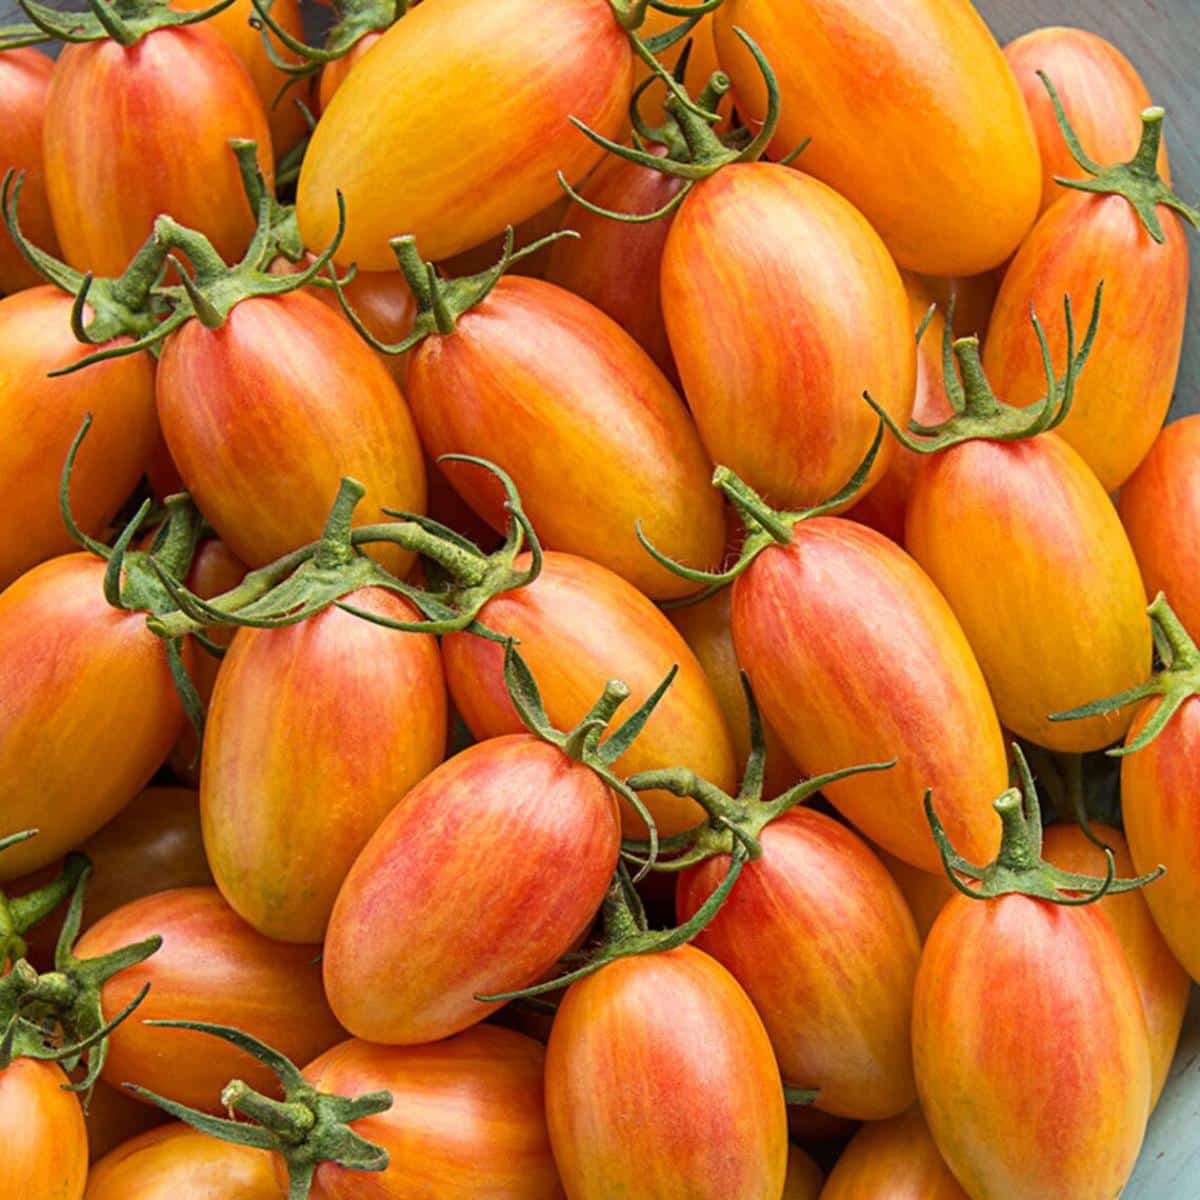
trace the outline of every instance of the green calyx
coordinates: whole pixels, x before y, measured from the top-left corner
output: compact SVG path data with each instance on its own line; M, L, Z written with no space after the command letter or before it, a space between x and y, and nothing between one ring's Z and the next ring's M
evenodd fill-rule
M1109 756L1119 757L1139 751L1154 741L1188 699L1200 694L1200 650L1166 600L1161 591L1146 611L1151 619L1155 643L1162 668L1144 683L1119 694L1089 703L1072 710L1049 715L1052 721L1076 720L1111 713L1127 706L1155 697L1162 699L1138 735L1123 746L1107 750Z
M70 43L80 43L111 39L126 47L132 46L149 34L160 29L185 26L204 22L230 5L234 0L222 0L208 8L192 12L183 12L172 9L166 0L88 0L88 12L62 12L33 0L16 0L22 11L42 37L36 40L54 39ZM21 43L7 40L0 31L0 44L8 48Z
M955 888L970 899L983 901L1015 893L1065 906L1080 906L1093 903L1107 895L1136 890L1164 874L1164 867L1135 879L1117 879L1112 850L1103 846L1108 870L1103 878L1067 872L1042 859L1042 821L1034 782L1021 747L1013 745L1021 786L1010 788L993 802L1002 823L1002 841L995 861L983 868L970 863L955 851L935 811L930 790L925 793L925 812L947 874Z
M10 898L0 890L0 972L8 965L24 957L27 951L24 935L48 916L73 892L78 880L87 867L87 859L81 855L70 855L67 859L61 872L57 878L41 888L20 897ZM25 842L38 834L37 829L29 829L0 839L0 853L12 846Z
M343 310L362 338L376 351L392 356L404 354L430 335L452 335L460 317L483 302L512 265L547 245L564 237L576 238L580 235L575 230L559 230L514 253L514 232L511 226L506 229L502 256L494 266L478 274L452 279L442 279L434 265L421 258L413 235L405 235L390 239L389 244L418 306L412 331L398 343L384 343L369 331L346 297L340 280L331 273L330 280Z
M239 1080L231 1081L221 1093L221 1103L229 1110L250 1119L251 1123L221 1118L190 1108L132 1084L124 1085L133 1093L203 1133L229 1143L273 1152L284 1159L289 1175L289 1200L307 1200L317 1166L330 1160L345 1170L383 1172L390 1161L387 1150L362 1138L350 1128L351 1122L387 1111L393 1104L391 1092L379 1091L351 1098L317 1091L285 1056L249 1035L231 1027L188 1021L147 1021L148 1026L188 1030L220 1038L251 1055L272 1070L282 1084L283 1102L263 1095Z
M1165 236L1157 211L1159 205L1173 210L1195 228L1200 228L1200 212L1180 200L1158 173L1157 163L1161 142L1165 110L1157 106L1148 108L1141 113L1142 133L1139 145L1132 159L1125 163L1100 165L1087 155L1068 119L1057 92L1045 72L1039 70L1037 74L1050 95L1061 132L1077 165L1092 178L1079 180L1056 176L1055 180L1060 186L1087 192L1123 196L1134 209L1146 230L1156 243L1164 243Z
M630 748L675 678L678 668L674 665L658 686L636 710L602 740L618 709L630 695L628 686L620 680L610 680L591 709L573 729L565 731L556 730L546 713L536 680L511 638L505 644L504 677L509 696L519 718L529 731L559 749L570 758L590 768L612 790L627 801L646 825L649 832L648 862L652 865L657 855L658 835L654 819L634 789L614 773L613 765Z
M697 801L709 818L696 828L664 841L660 849L674 856L658 861L654 869L663 872L678 872L717 856L741 852L749 862L762 858L761 836L763 829L830 784L854 775L890 769L897 760L849 767L807 779L768 802L762 797L766 751L760 714L748 677L742 672L741 681L748 708L751 750L738 795L733 797L687 768L645 771L626 780L634 791L663 790ZM643 851L644 843L626 843L627 852Z
M1001 401L994 393L982 367L978 337L953 338L953 302L949 308L943 340L943 374L946 393L954 414L940 425L924 425L914 420L903 430L886 410L864 391L864 398L901 444L915 453L933 454L970 440L1015 441L1028 439L1056 428L1065 420L1072 406L1078 376L1088 358L1098 329L1104 282L1096 287L1090 321L1082 344L1076 352L1075 331L1070 296L1064 296L1067 345L1065 370L1061 378L1055 374L1047 338L1035 312L1031 311L1031 321L1041 349L1047 389L1041 401L1022 409Z
M803 521L831 513L848 505L861 490L870 474L883 440L884 427L881 421L866 455L845 486L827 501L807 509L790 511L772 509L762 497L726 466L717 466L711 481L733 506L744 526L745 534L737 560L724 571L710 572L691 568L668 557L653 545L638 522L636 532L641 544L660 565L680 577L702 586L697 593L679 600L659 603L662 608L681 607L697 603L718 592L747 570L761 552L771 546L786 546L792 541L794 527Z
M616 22L626 31L633 34L643 25L648 10L652 8L663 13L681 18L685 24L682 32L668 31L672 36L665 46L655 46L655 53L668 47L680 38L705 15L718 9L725 0L698 0L693 4L673 3L668 0L609 0Z
M410 6L408 0L338 0L333 4L335 19L327 32L322 47L310 46L279 25L270 14L271 0L252 0L256 15L250 22L263 31L266 53L275 67L285 74L298 78L314 74L324 65L346 56L362 38L372 33L385 31L406 14ZM280 57L267 31L284 46L302 59L299 64Z

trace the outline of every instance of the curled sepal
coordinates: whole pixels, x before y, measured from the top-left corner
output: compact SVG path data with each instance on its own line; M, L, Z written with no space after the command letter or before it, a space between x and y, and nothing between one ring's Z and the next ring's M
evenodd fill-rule
M1009 894L1017 893L1065 906L1080 906L1093 903L1109 895L1138 889L1160 877L1166 868L1160 866L1150 874L1128 879L1117 878L1112 850L1104 846L1107 869L1104 878L1065 871L1045 861L1042 856L1042 821L1034 782L1021 746L1013 746L1021 786L1009 788L993 802L1002 824L1001 844L995 860L985 868L969 862L956 852L934 808L931 789L925 795L925 812L949 880L957 890L970 899L983 901Z
M1158 106L1149 107L1141 113L1142 131L1139 145L1132 159L1124 163L1100 165L1087 155L1068 119L1056 90L1044 70L1036 72L1049 93L1060 129L1075 163L1091 177L1079 180L1055 175L1055 182L1064 187L1098 194L1120 194L1131 204L1146 230L1158 244L1166 240L1156 208L1161 205L1176 212L1195 228L1200 228L1200 212L1183 202L1160 176L1157 167L1165 110Z
M166 0L89 0L88 12L63 12L33 0L17 0L19 7L32 24L48 37L70 43L80 43L111 39L126 47L132 46L148 34L160 29L190 25L205 21L231 5L234 0L219 0L209 7L194 11L175 11Z
M1041 400L1024 408L1010 405L997 398L983 370L978 337L953 338L951 309L945 327L943 342L943 374L946 393L954 414L939 425L925 425L913 420L906 431L867 391L864 398L901 444L916 453L933 454L969 440L1016 441L1031 438L1057 427L1065 420L1072 407L1077 379L1089 356L1098 327L1104 285L1102 280L1095 290L1090 320L1082 344L1076 349L1076 337L1070 296L1064 296L1066 339L1066 365L1062 377L1056 375L1047 338L1035 311L1030 310L1031 322L1040 346L1047 388Z
M390 1165L388 1151L353 1132L351 1122L387 1111L393 1104L391 1092L381 1091L348 1097L317 1091L285 1056L252 1036L232 1027L180 1020L146 1021L147 1026L188 1030L223 1039L266 1065L278 1077L284 1097L282 1102L263 1095L239 1080L232 1080L222 1091L221 1102L227 1109L250 1119L254 1124L216 1117L190 1108L132 1084L124 1085L133 1093L203 1133L229 1143L271 1151L283 1158L289 1174L289 1200L306 1200L317 1165L330 1160L346 1170L382 1172Z
M49 883L22 896L10 898L0 891L0 971L26 954L25 934L47 917L73 892L81 876L88 868L88 860L83 854L71 853L67 858L59 875ZM38 831L30 829L0 839L0 853L35 836Z
M1162 698L1137 736L1122 746L1108 749L1109 756L1119 757L1139 751L1154 741L1187 700L1200 694L1200 650L1170 606L1163 593L1159 592L1147 611L1153 623L1156 644L1163 666L1144 683L1110 697L1094 701L1074 709L1049 715L1051 721L1065 721L1103 715L1153 697Z
M808 509L789 511L772 509L762 497L726 466L717 466L711 481L726 497L742 521L745 533L737 559L731 566L721 571L712 572L692 568L669 557L654 547L638 520L634 531L645 550L663 567L680 577L701 586L701 591L678 600L660 603L663 608L682 607L700 602L731 583L746 570L763 550L772 545L787 545L792 541L794 527L802 521L831 513L848 505L863 488L878 455L884 437L884 425L881 421L865 456L848 481L833 497Z
M295 78L315 74L324 65L346 56L361 39L371 33L385 31L408 11L408 0L336 0L334 6L336 18L326 33L323 46L316 48L297 38L275 20L270 12L271 0L252 0L256 15L250 22L264 31L263 42L270 60L278 70ZM277 51L267 31L303 60L299 63L286 61Z

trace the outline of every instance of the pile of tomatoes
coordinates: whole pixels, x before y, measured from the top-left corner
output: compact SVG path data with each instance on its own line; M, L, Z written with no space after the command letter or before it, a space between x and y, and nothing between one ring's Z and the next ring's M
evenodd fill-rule
M1193 211L1171 191L1162 112L1118 49L1082 30L1039 29L1001 50L967 0L337 0L323 45L306 44L296 0L95 0L78 13L21 0L24 23L0 31L0 293L0 1196L25 1200L617 1200L1111 1200L1128 1180L1177 1045L1200 940L1200 416L1164 427L1181 355ZM1119 806L1103 786L1105 751L1120 758Z

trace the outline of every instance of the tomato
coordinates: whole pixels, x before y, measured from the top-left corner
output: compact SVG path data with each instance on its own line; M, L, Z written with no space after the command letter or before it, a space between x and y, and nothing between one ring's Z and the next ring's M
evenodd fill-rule
M819 1146L846 1141L859 1126L858 1122L828 1114L809 1105L791 1105L788 1109L788 1122L790 1135L798 1141Z
M307 246L328 245L336 226L335 192L344 194L349 224L337 261L376 271L392 267L389 237L414 234L422 255L437 260L455 255L528 218L559 197L556 170L578 181L603 153L567 121L572 115L602 134L615 137L623 125L633 85L633 52L608 0L563 0L548 8L539 0L442 0L437 5L417 7L389 29L344 81L322 116L302 166L297 193L297 217Z
M152 895L119 908L86 930L77 947L80 958L99 955L157 933L163 937L163 945L153 957L120 973L103 986L104 1015L111 1017L123 1009L148 982L151 986L135 1017L122 1023L112 1034L102 1077L115 1086L129 1081L185 1105L218 1112L220 1090L233 1078L242 1078L253 1087L271 1089L274 1081L269 1070L241 1051L189 1031L158 1028L145 1024L148 1020L177 1019L226 1022L254 1036L269 1036L287 1056L307 1061L339 1039L341 1032L324 999L316 947L286 946L268 940L242 921L213 888L180 888Z
M18 1057L0 1072L0 1128L5 1129L4 1152L0 1157L0 1194L25 1200L82 1200L87 1174L87 1141L82 1110L77 1095L62 1088L68 1081L57 1064Z
M750 163L727 166L694 187L674 217L662 257L662 307L679 375L706 449L716 463L727 465L777 507L798 508L824 500L846 484L870 446L877 421L862 399L864 388L902 425L910 418L915 374L915 351L902 280L883 243L852 205L817 180L780 165ZM867 486L881 478L892 449L879 453Z
M819 1200L825 1175L812 1157L799 1147L790 1144L788 1148L788 1164L786 1180L781 1200Z
M1047 91L1037 72L1044 72L1054 84L1069 119L1089 156L1101 162L1126 161L1137 149L1141 112L1152 104L1151 97L1135 67L1115 46L1091 31L1067 27L1047 27L1029 31L1004 47L1004 54L1014 74L1033 123L1043 170L1041 208L1043 212L1065 193L1054 177L1081 178L1081 172L1068 150ZM1158 158L1159 173L1169 179L1166 146L1161 146Z
M277 1180L271 1155L267 1151L225 1143L175 1121L127 1140L92 1166L85 1200L205 1200L218 1196L233 1200L285 1200L286 1191Z
M217 32L195 25L154 30L127 48L110 39L66 46L57 61L47 102L44 133L46 187L64 258L77 269L107 276L119 275L150 234L156 216L167 212L184 225L203 231L228 261L241 257L255 226L229 138L257 141L259 161L268 182L274 176L268 122L250 76Z
M1163 591L1183 625L1200 637L1200 475L1195 468L1200 459L1200 415L1194 415L1169 424L1159 435L1146 458L1122 488L1118 503L1119 513L1138 560L1148 600Z
M220 35L249 73L268 119L275 158L279 159L307 134L307 123L296 101L308 99L307 81L302 80L280 95L290 76L274 64L264 42L263 31L250 22L258 18L251 0L236 0L209 18L203 23ZM272 21L298 40L303 40L304 32L299 0L271 0L269 11ZM208 0L171 0L172 7L180 11L193 11L209 7ZM274 53L286 61L299 61L283 45L275 34L267 34Z
M1153 921L1147 900L1161 884L1157 881L1144 890L1108 896L1099 902L1126 954L1142 997L1150 1040L1152 1077L1151 1106L1158 1102L1179 1040L1190 991L1190 978L1171 953ZM1058 825L1046 830L1044 846L1045 859L1071 872L1102 877L1106 869L1104 853L1088 839L1079 825ZM1113 851L1117 876L1128 877L1136 874L1128 846L1119 830L1094 822L1091 831Z
M317 1167L310 1200L352 1200L370 1193L372 1200L405 1200L418 1195L429 1200L561 1200L563 1195L550 1147L543 1102L544 1051L537 1042L513 1032L484 1024L428 1046L384 1047L353 1040L339 1044L305 1068L303 1076L320 1090L348 1096L386 1088L394 1099L389 1111L353 1122L354 1132L389 1151L390 1166L380 1174L349 1173L330 1161Z
M419 446L409 413L395 384L366 345L322 303L300 292L250 298L235 305L220 328L212 329L192 319L167 338L158 367L157 398L159 418L169 451L191 494L231 553L254 568L319 537L342 476L351 475L367 486L367 499L356 509L355 524L378 522L381 504L419 513L425 503L425 480ZM385 550L379 555L385 566L403 571L412 557Z
M670 218L634 225L614 221L575 204L568 209L563 227L578 231L580 238L560 238L551 247L546 279L581 296L612 317L645 349L670 379L676 374L664 320L659 285L660 265L670 226ZM634 213L650 213L660 210L684 186L681 180L619 158L608 158L600 164L579 190L589 202L611 210Z
M978 657L1003 724L1017 734L1054 750L1079 752L1097 749L1118 739L1129 723L1127 712L1056 724L1047 716L1142 683L1150 670L1151 638L1137 563L1109 498L1081 457L1054 433L1047 433L1022 442L966 441L924 460L911 489L906 528L907 547L949 601Z
M596 558L655 600L683 595L695 588L659 566L640 545L634 529L638 520L660 550L690 565L714 567L722 555L724 532L720 500L709 486L711 467L683 402L646 353L609 317L571 293L538 280L504 276L482 302L459 317L452 333L427 337L409 354L408 395L423 443L432 455L467 453L487 457L512 475L534 527L547 547ZM466 500L497 529L504 529L503 492L494 477L471 465L446 463L442 468Z
M620 775L685 763L724 789L732 788L737 773L733 745L718 701L699 662L665 616L630 584L599 565L571 554L546 553L541 573L530 585L495 596L480 610L479 621L488 628L516 639L535 677L542 681L543 701L553 724L566 729L582 719L608 679L621 678L630 687L629 713L646 700L675 665L679 671L643 731L615 767ZM505 688L502 646L464 632L444 639L443 651L447 680L456 708L476 738L482 739L524 730ZM696 803L658 790L642 795L664 838L685 831L704 819ZM628 837L645 837L646 827L628 805L621 810ZM528 566L528 555L515 562L517 571Z
M318 97L318 112L323 114L330 104L334 95L346 78L350 71L382 37L385 31L380 30L367 33L358 40L349 52L341 57L326 63L322 68L320 74Z
M606 1200L617 1195L652 1196L657 1200L774 1200L782 1194L787 1166L786 1113L775 1060L761 1019L733 977L708 954L686 945L672 951L620 958L570 986L554 1020L546 1060L546 1100L551 1142L566 1191L573 1200Z
M102 593L106 563L88 552L57 557L30 570L0 594L0 813L6 829L40 828L40 836L9 849L0 860L0 879L13 879L55 861L106 823L143 788L166 757L184 722L184 713L173 684L163 642L146 628L146 613L111 608Z
M334 1012L352 1034L374 1042L411 1045L439 1039L478 1022L501 1005L475 999L538 981L590 926L616 865L620 832L615 796L591 769L528 733L491 739L468 748L432 772L394 808L357 858L339 893L329 925L324 950L325 988Z
M902 272L908 289L910 279L919 282L920 287L937 306L943 316L948 313L950 304L954 303L954 328L961 335L975 335L983 342L988 328L1002 272L997 270L964 277L912 276L911 272Z
M506 231L457 255L441 260L439 267L450 278L477 274L491 270L504 254L507 235ZM514 228L514 246L527 247L548 237L560 229L571 202L569 196L560 190L554 201ZM554 244L550 242L524 256L509 268L510 273L535 278L545 278L545 268Z
M362 272L357 273L342 290L368 329L380 340L391 343L402 340L411 330L416 309L412 294L402 274L398 271ZM380 355L381 360L402 388L407 376L407 355ZM326 303L342 315L334 291L327 289L313 289L315 295L319 291Z
M1133 1167L1144 1134L1151 1096L1150 1054L1144 1014L1135 979L1109 921L1097 907L1067 908L1017 892L984 901L955 896L944 908L925 943L914 994L913 1049L920 1102L939 1150L969 1196L982 1200L1109 1200L1120 1192Z
M1058 432L1093 469L1107 493L1119 487L1147 454L1168 413L1181 355L1187 299L1189 254L1183 222L1160 204L1157 211L1166 242L1157 243L1124 196L1067 191L1040 219L1008 267L996 301L982 361L995 391L1009 403L1025 407L1040 401L1047 391L1042 354L1028 318L1031 306L1039 315L1056 362L1066 341L1062 296L1086 297L1103 281L1104 303L1099 332L1087 369L1076 383L1074 402Z
M802 771L813 776L855 764L899 759L893 770L845 778L827 789L829 801L871 840L908 862L934 872L941 863L921 807L925 788L932 788L951 835L969 857L986 861L997 842L989 798L1005 788L1008 772L1000 728L981 670L954 615L932 582L906 554L881 535L846 519L819 517L796 524L790 545L767 547L733 586L731 623L737 656L750 679L763 712ZM782 622L779 613L796 614Z
M890 1200L969 1200L940 1155L917 1105L905 1112L888 1120L869 1124L860 1130L842 1153L828 1179L822 1200L875 1200L884 1195Z
M302 622L279 629L240 629L220 670L210 710L201 769L201 807L206 848L219 889L236 911L262 934L287 942L320 942L338 891L357 855L390 810L440 762L446 750L446 695L437 644L431 636L392 631L332 606ZM420 619L411 603L381 588L351 592L345 602L396 621Z
M128 1091L111 1086L98 1079L93 1089L85 1119L87 1131L89 1161L94 1164L121 1144L163 1123L167 1117L161 1111L141 1103Z
M764 1020L785 1085L819 1088L815 1106L839 1116L875 1120L903 1112L915 1099L910 1047L911 997L921 943L903 896L881 863L855 834L826 815L798 806L767 825L760 835L763 857L747 862L723 905L693 943L731 970ZM729 855L718 855L680 873L676 897L676 917L682 923L692 918L729 870Z
M115 817L78 847L94 864L86 891L85 918L90 924L132 901L166 889L212 883L202 843L197 792L185 788L149 787L124 806ZM29 960L47 970L52 963L57 930L53 921L33 928L27 936ZM59 871L59 863L12 886L14 894L21 894L47 883Z
M732 79L738 110L754 122L764 117L766 98L760 70L734 30L741 27L758 45L778 74L783 116L771 149L778 157L812 137L800 161L803 170L830 184L858 208L878 231L901 266L934 275L971 275L999 265L1015 250L1037 214L1042 172L1033 129L1015 81L989 30L968 0L918 0L901 8L887 0L799 0L782 6L770 0L728 0L715 15L718 59Z
M924 941L934 921L944 905L955 893L955 889L943 870L932 872L915 867L881 850L879 856L903 895L913 916L920 938Z
M682 635L700 663L715 693L734 743L739 779L744 771L751 750L748 709L731 632L731 593L726 588L701 602L674 609L668 616ZM763 732L766 751L764 786L764 795L773 797L800 781L801 773L788 755L777 732L764 721ZM721 786L718 780L696 766L697 772Z
M0 110L6 115L0 134L0 164L25 172L20 215L23 229L29 240L49 253L58 255L58 244L47 200L43 167L42 132L46 100L54 64L50 57L31 47L0 50ZM35 286L42 278L25 260L6 232L0 235L0 295Z
M0 476L0 510L5 516L0 538L0 586L5 586L31 566L75 548L59 511L58 492L63 463L86 412L93 413L94 423L76 461L71 483L71 504L81 529L97 535L133 490L151 454L157 427L154 411L154 363L147 354L118 358L61 378L47 378L50 372L86 356L93 349L77 342L69 326L73 298L52 285L28 289L0 301L0 440L5 450Z

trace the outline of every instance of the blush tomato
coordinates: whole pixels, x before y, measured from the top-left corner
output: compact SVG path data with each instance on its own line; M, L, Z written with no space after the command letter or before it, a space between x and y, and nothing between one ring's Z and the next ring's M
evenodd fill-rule
M18 1057L0 1072L0 1126L5 1130L4 1151L0 1156L0 1194L25 1200L82 1200L88 1171L87 1140L83 1115L77 1095L63 1089L68 1080L57 1064Z

